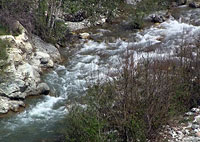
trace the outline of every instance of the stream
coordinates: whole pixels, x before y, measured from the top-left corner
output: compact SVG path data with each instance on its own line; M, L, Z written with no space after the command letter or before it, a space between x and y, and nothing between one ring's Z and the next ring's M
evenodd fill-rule
M97 28L87 32L91 33L91 39L80 39L75 45L78 49L70 54L67 48L61 50L63 55L68 57L68 60L63 65L59 65L55 70L50 72L43 76L44 81L50 86L53 96L42 96L35 99L30 99L26 100L29 105L23 112L10 115L0 119L0 142L53 142L56 140L58 131L64 127L61 122L62 122L67 114L66 106L66 100L72 99L77 96L84 94L88 86L98 81L103 82L108 80L112 80L111 76L117 74L121 68L121 64L123 63L127 53L127 49L132 54L136 63L146 58L157 58L161 59L170 57L171 58L177 58L176 53L176 49L180 47L180 45L185 44L192 48L192 45L200 34L200 9L186 9L183 8L174 14L175 19L170 19L160 24L155 24L140 31L134 32L132 30L123 28L126 22L124 21L120 24L116 24L102 28Z

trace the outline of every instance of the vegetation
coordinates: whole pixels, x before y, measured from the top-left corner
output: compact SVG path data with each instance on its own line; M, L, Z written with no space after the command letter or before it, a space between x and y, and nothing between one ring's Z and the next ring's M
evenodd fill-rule
M153 12L163 10L169 9L170 6L172 1L175 1L173 0L142 0L142 1L138 3L136 7L134 9L132 13L132 24L134 28L136 28L140 29L144 27L145 19L144 21L145 16L146 16Z
M0 23L0 35L6 35L10 34L8 28L4 26L3 27Z
M66 126L65 134L67 142L105 142L110 141L137 142L139 141L144 142L148 140L155 141L157 140L156 134L161 126L167 124L168 120L200 104L200 55L200 44L199 40L194 48L188 48L182 45L177 51L178 59L166 59L158 60L146 59L136 65L134 61L131 53L127 50L127 58L122 65L123 69L119 71L117 78L113 76L113 81L102 84L98 83L89 88L86 95L81 97L76 101L72 103L70 101L69 113L66 117ZM124 0L118 0L114 1L108 0L40 0L36 1L24 0L0 0L0 35L12 33L16 34L21 31L18 31L13 23L17 20L26 27L30 33L35 33L47 41L56 44L64 45L64 40L69 32L64 20L60 19L63 12L76 17L73 21L80 21L86 18L93 17L92 20L96 20L97 16L103 15L108 17L113 15L117 7ZM167 9L171 1L167 0L142 0L133 11L132 18L132 23L134 28L142 28L144 24L144 17L154 11L159 10ZM6 50L9 45L7 41L0 40L0 68L2 71L6 64L7 56Z
M200 77L200 55L199 57L200 49L198 42L196 46L197 47L188 49L187 46L182 46L177 49L177 55L180 59L170 59L156 60L146 59L135 66L131 52L127 54L127 58L123 65L123 70L119 72L118 78L111 82L108 82L104 84L97 84L93 86L88 90L87 95L80 98L81 101L75 101L69 109L69 114L66 119L66 141L69 142L94 141L100 142L105 141L118 141L135 142L139 141L144 142L148 140L154 141L158 141L156 134L161 126L167 124L168 120L198 105L200 98L200 83L199 85ZM195 51L196 55L193 54Z
M83 16L87 17L91 17L92 22L93 21L98 19L100 15L102 15L108 17L115 13L115 11L120 4L123 3L123 0L117 0L113 1L107 0L81 0L83 1L77 0L65 0L63 5L66 12L71 14L75 14L81 12L81 11L85 13L84 14Z
M8 56L7 54L7 50L9 46L9 42L5 40L1 40L0 38L0 74L3 72L7 64L7 60Z
M5 27L7 27L7 31L11 32L15 31L15 26L13 25L14 21L18 21L31 33L37 34L45 40L49 42L63 44L63 40L68 34L69 36L67 26L63 23L66 23L61 19L64 13L75 17L75 21L79 21L82 16L78 13L86 13L81 20L85 18L92 17L91 19L95 20L99 15L107 15L111 16L113 11L122 0L111 1L107 0L86 0L82 1L76 0L40 0L36 1L24 0L0 0L0 24Z

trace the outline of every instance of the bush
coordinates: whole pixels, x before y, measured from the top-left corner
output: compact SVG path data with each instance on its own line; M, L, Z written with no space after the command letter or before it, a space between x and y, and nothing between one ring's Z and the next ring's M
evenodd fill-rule
M180 55L178 60L172 59L155 60L147 59L135 65L132 57L127 58L123 65L123 70L119 74L118 78L113 79L114 81L103 84L96 84L88 90L86 95L80 98L81 102L86 107L77 106L80 102L75 102L69 110L69 115L65 117L67 120L66 131L67 141L73 141L77 142L86 141L119 141L136 142L140 141L144 142L148 140L155 141L156 135L161 126L167 124L168 120L172 119L173 117L183 113L190 109L192 107L199 105L200 95L199 96L200 88L200 56L199 58L200 49L198 45L195 48L182 54L180 54L188 49L187 47L178 49L177 55ZM194 52L198 54L190 54L190 52Z
M168 9L170 5L173 0L141 0L143 1L139 2L133 10L132 15L132 21L131 23L135 29L140 29L144 27L145 20L144 22L145 15L146 16L155 11L164 10Z
M100 15L103 15L109 17L111 15L112 15L119 5L119 4L123 2L123 0L117 0L113 1L107 0L86 0L82 1L78 0L65 0L63 6L66 13L72 14L76 14L77 12L84 11L85 14L86 12L86 17L90 17L91 21L94 21L98 19Z
M2 73L7 65L7 60L8 56L7 53L7 49L9 46L9 42L4 40L1 40L0 38L0 75Z
M8 28L4 26L3 27L0 23L0 35L6 35L10 34Z

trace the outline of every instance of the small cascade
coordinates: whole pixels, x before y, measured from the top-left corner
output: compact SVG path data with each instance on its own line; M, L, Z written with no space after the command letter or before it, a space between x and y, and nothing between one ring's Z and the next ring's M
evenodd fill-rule
M58 66L58 68L44 76L45 82L49 84L53 96L45 96L40 98L35 102L31 103L24 112L15 115L11 117L0 120L0 141L5 142L33 142L37 141L39 142L46 137L50 138L54 135L54 130L57 129L56 125L58 121L62 120L67 113L65 106L65 102L71 96L81 95L86 91L88 86L98 81L104 82L112 79L110 76L116 73L121 69L121 65L124 61L128 50L133 56L136 63L148 57L151 58L167 58L169 57L176 58L176 49L185 44L192 48L195 38L200 35L200 27L190 24L182 22L178 20L168 20L158 25L154 25L151 27L142 31L135 33L130 32L135 38L131 41L122 40L122 38L115 39L114 42L107 42L104 32L110 29L97 30L104 39L102 42L84 39L81 43L81 47L79 51L75 52L71 57L66 66Z

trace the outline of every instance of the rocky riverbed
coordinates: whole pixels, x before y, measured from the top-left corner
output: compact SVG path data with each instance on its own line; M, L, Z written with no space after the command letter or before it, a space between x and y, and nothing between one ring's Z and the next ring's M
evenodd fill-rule
M0 114L8 113L9 109L15 112L19 111L19 107L25 107L23 100L28 96L44 94L46 95L50 93L50 89L48 85L42 81L40 77L44 69L53 68L55 64L61 61L61 57L59 52L57 48L50 44L48 44L43 41L38 37L34 35L30 37L26 34L28 32L22 26L22 25L18 23L18 26L21 27L22 31L21 35L15 36L10 35L0 36L1 40L8 40L11 46L7 49L8 51L8 65L4 72L6 79L1 80L0 87Z
M193 42L193 36L199 34L199 22L198 18L199 9L195 9L189 10L185 14L184 10L179 12L180 13L177 18L168 19L159 14L153 18L161 19L160 24L157 23L150 28L147 28L134 34L132 31L119 31L120 35L128 33L125 40L119 37L115 38L110 42L106 39L118 36L112 29L97 29L95 34L80 34L84 39L80 41L81 45L79 45L81 50L74 53L74 54L64 66L59 66L45 77L45 83L41 79L41 75L45 69L52 68L61 61L61 58L57 48L50 44L44 42L37 36L28 37L25 28L20 36L14 36L8 35L0 37L2 39L6 39L10 41L11 45L9 49L9 57L8 61L9 65L5 73L7 77L5 81L1 79L0 88L0 113L5 114L10 110L15 111L19 111L19 107L25 107L24 99L29 96L43 94L49 94L50 88L56 97L52 96L46 96L30 107L25 111L17 115L7 119L3 119L0 123L2 128L0 131L1 135L0 140L11 141L25 141L23 142L32 141L32 142L39 141L47 137L50 138L56 132L52 132L57 129L57 122L67 113L65 106L66 100L74 95L82 94L82 91L87 84L86 80L94 80L101 77L108 79L108 69L114 72L118 70L119 60L122 59L124 54L128 46L132 52L133 51L136 62L143 58L149 57L154 58L162 58L170 55L175 57L175 48L179 47L182 37L186 37L188 43ZM183 117L184 123L172 123L172 125L163 126L163 130L160 132L163 137L162 141L186 141L186 142L193 141L199 141L198 132L200 131L198 119L200 114L199 108L193 109ZM63 54L67 54L67 49L63 49ZM88 35L94 38L91 40L87 39ZM116 25L112 25L113 29L114 29Z

